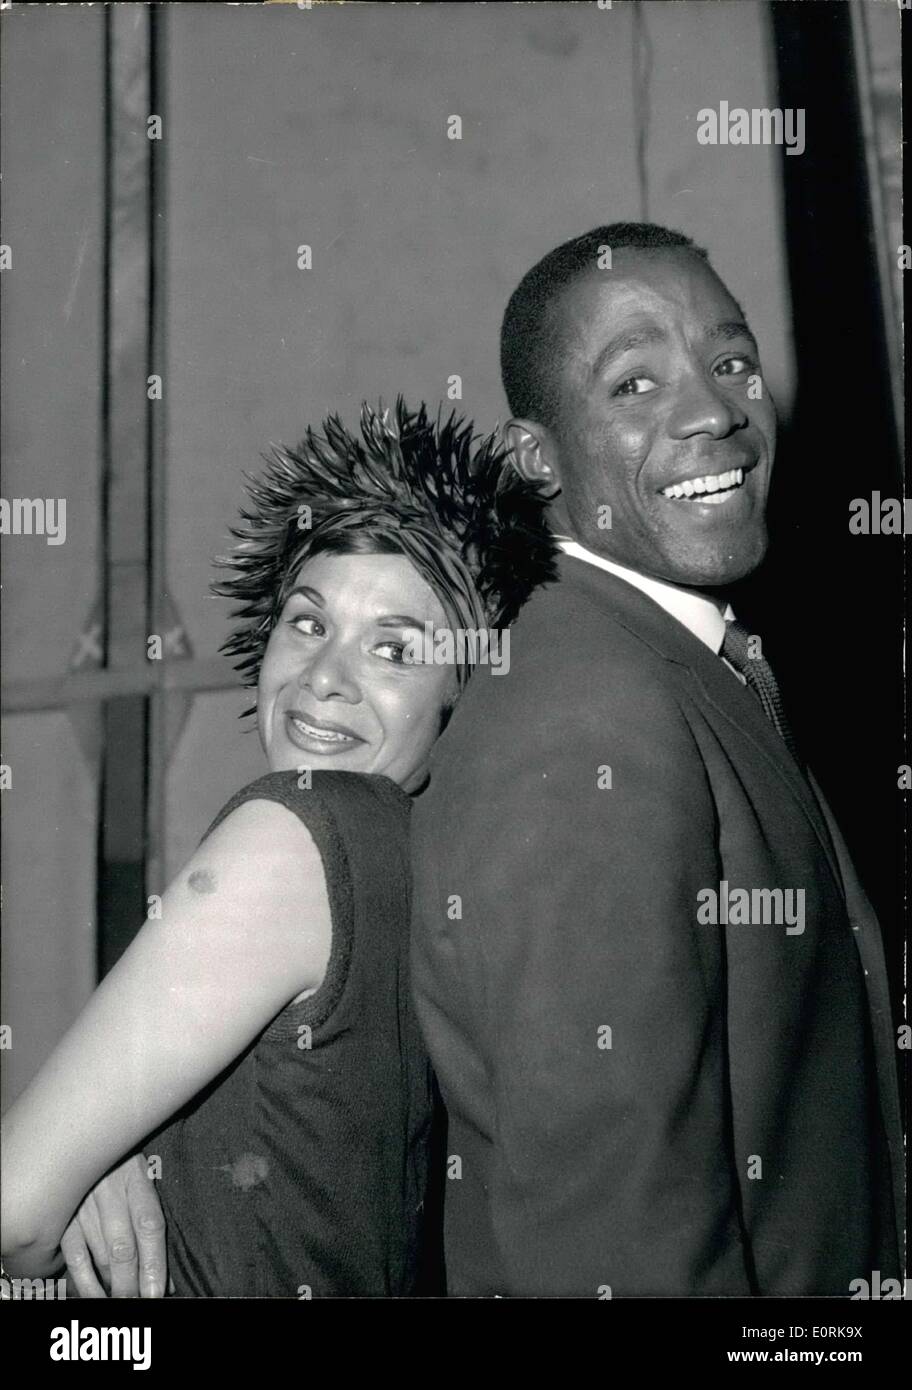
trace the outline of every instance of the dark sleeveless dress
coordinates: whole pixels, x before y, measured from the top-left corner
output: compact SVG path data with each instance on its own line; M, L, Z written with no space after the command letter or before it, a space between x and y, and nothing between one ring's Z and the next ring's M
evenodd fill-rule
M146 1144L146 1154L161 1156L160 1196L167 1224L169 1271L178 1296L401 1296L415 1292L421 1258L423 1210L432 1109L432 1076L411 1003L407 966L410 895L408 848L409 797L385 776L317 770L310 789L300 789L296 772L270 773L232 797L205 834L245 801L273 800L291 809L307 825L323 858L332 916L332 952L324 982L312 997L284 1009L244 1054Z

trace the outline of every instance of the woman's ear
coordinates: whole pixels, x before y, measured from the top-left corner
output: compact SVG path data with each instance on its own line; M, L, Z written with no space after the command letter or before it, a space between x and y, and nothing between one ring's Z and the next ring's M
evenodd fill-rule
M556 497L560 490L560 481L553 460L553 447L548 431L536 422L514 418L508 421L503 429L504 440L511 453L513 466L524 480L536 486L546 498Z

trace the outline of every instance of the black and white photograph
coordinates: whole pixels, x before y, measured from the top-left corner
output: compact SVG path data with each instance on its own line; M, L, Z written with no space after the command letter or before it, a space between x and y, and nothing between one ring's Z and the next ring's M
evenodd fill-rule
M904 681L907 536L903 287L912 256L902 218L901 52L906 0L608 0L276 3L0 3L0 266L2 449L2 1015L2 1301L23 1371L74 1362L166 1370L186 1360L169 1337L203 1325L230 1370L232 1337L273 1327L275 1365L294 1369L316 1323L321 1343L396 1305L417 1337L497 1303L600 1303L592 1332L657 1368L735 1363L881 1366L911 1291L906 1242L908 803L912 783Z

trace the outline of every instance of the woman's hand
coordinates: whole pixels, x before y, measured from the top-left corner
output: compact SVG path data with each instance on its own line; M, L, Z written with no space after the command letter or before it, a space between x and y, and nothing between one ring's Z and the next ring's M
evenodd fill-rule
M160 1298L164 1296L167 1276L166 1227L154 1182L149 1178L147 1160L138 1153L107 1174L87 1196L63 1235L60 1248L67 1264L67 1274L81 1298L122 1297Z

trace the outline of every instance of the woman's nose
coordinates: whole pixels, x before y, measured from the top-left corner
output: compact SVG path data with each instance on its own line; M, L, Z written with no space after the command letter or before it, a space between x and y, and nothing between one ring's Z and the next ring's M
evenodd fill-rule
M359 686L353 670L351 656L335 644L327 644L302 669L299 676L299 684L310 689L320 701L336 698L342 699L349 703L357 703L361 698Z

